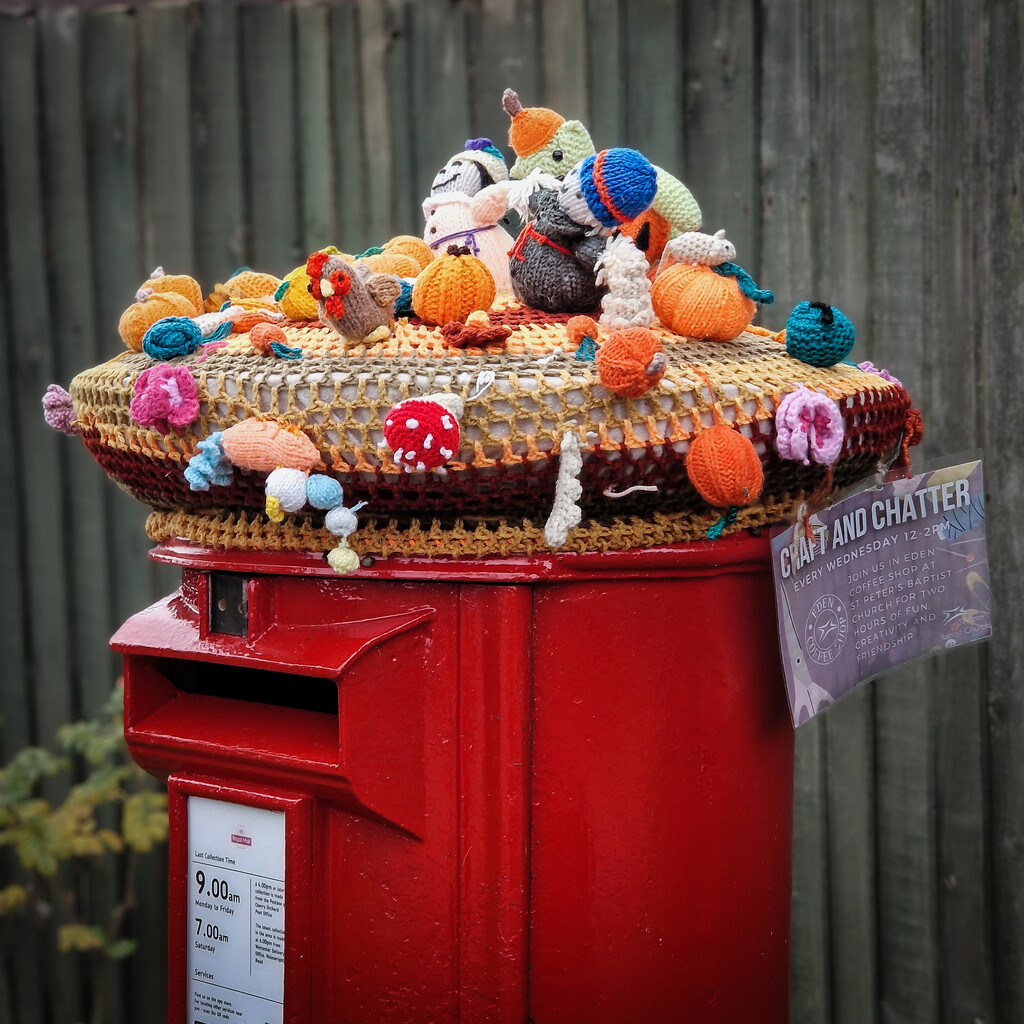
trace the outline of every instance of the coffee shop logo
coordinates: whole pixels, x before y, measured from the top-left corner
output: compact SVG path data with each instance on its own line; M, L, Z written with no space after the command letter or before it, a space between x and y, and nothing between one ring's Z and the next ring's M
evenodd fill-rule
M807 656L818 665L827 665L837 657L844 647L849 634L849 620L845 604L835 595L826 595L815 602L809 612L804 631L804 646Z

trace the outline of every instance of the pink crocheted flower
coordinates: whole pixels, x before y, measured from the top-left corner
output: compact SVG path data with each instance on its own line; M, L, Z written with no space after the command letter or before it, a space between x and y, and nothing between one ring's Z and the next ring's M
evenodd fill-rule
M781 457L809 464L811 460L823 465L830 465L835 462L842 448L844 437L844 421L838 405L826 396L800 385L796 390L784 396L777 409L775 419L777 435L776 446Z
M858 364L859 369L865 372L877 375L901 388L902 382L888 371L889 370L876 368L869 359Z
M134 396L130 405L131 416L141 425L154 427L161 433L168 433L171 427L181 430L193 422L199 414L199 405L196 384L189 370L183 366L171 366L165 362L141 372L135 383Z
M80 429L75 421L75 415L70 394L62 387L56 384L50 384L42 400L45 421L53 429L71 435L80 433Z

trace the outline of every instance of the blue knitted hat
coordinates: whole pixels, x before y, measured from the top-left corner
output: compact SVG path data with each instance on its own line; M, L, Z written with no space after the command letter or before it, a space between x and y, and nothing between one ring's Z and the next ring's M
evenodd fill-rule
M591 212L602 225L610 228L637 217L650 207L657 189L656 170L639 151L627 148L612 148L587 157L582 161L579 172L583 195Z

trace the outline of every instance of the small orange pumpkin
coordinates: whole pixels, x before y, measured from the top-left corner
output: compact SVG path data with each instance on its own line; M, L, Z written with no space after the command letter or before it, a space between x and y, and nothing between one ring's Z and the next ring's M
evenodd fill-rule
M435 260L418 275L412 294L412 307L417 316L427 323L439 326L454 321L464 321L471 312L480 309L487 310L493 302L496 292L494 279L484 262L471 254L468 248L451 245L445 254Z
M188 299L193 308L192 316L199 316L204 310L204 302L201 288L198 282L190 276L166 274L161 267L157 267L142 287L158 293L173 292L181 295Z
M596 353L596 363L600 381L609 391L630 398L638 398L654 387L665 373L667 362L661 341L653 332L643 327L634 327L612 331Z
M702 430L692 441L686 459L686 468L689 479L700 495L711 505L720 508L749 505L760 496L763 486L763 472L760 460L751 442L737 430L723 424L719 424Z
M709 266L677 263L658 273L652 286L651 299L654 310L661 322L676 333L686 337L718 341L727 341L737 337L750 322L755 312L755 303L743 295L735 278L719 275Z
M152 325L158 321L167 317L192 317L196 315L192 302L184 296L174 291L157 292L143 289L138 292L137 300L121 316L118 327L121 338L131 351L141 352L143 337Z
M358 262L367 264L375 273L390 274L400 278L415 277L419 274L421 269L419 264L413 256L398 252L390 252L386 250L382 253L361 258Z

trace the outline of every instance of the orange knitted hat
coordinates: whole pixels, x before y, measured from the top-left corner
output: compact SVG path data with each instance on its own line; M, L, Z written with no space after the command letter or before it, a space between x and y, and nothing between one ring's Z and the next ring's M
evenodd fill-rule
M503 107L512 119L509 130L509 142L518 157L528 156L539 150L550 141L566 119L551 109L539 107L533 108L524 108L514 90L506 89L503 95Z

